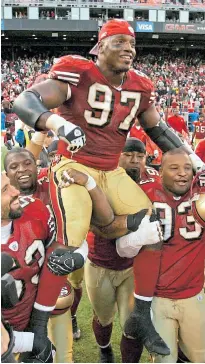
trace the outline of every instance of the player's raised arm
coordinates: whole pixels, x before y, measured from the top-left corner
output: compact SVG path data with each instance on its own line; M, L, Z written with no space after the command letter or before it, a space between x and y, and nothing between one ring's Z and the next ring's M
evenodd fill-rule
M20 94L14 102L13 111L17 114L19 118L32 128L36 130L45 130L52 129L58 136L61 139L68 143L68 147L69 151L74 152L78 151L82 147L84 146L86 139L83 130L79 127L59 116L49 111L51 109L61 105L71 96L71 92L69 84L56 80L48 80L36 85Z

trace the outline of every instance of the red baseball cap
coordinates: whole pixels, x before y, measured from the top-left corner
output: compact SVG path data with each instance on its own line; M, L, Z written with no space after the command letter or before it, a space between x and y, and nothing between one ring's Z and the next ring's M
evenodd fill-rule
M114 19L106 22L102 27L98 35L98 43L93 47L89 53L95 55L99 54L98 53L98 46L101 40L114 35L121 34L129 35L133 37L135 37L135 33L134 30L128 22L122 19Z

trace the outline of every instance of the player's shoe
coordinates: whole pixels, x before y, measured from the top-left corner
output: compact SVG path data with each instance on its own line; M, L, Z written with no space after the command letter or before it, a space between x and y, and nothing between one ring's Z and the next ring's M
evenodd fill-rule
M109 347L104 348L100 348L100 354L99 363L112 363L116 362L114 360L114 355L111 345L107 346Z
M153 325L151 318L150 311L151 305L151 301L143 301L135 298L135 306L133 311L128 318L125 324L124 331L125 335L129 337L129 336L143 342L144 345L150 354L154 353L161 355L170 355L170 350L164 341L156 331Z
M77 318L75 314L73 317L72 315L72 322L73 338L75 340L79 340L81 336L81 331L78 327L77 320Z

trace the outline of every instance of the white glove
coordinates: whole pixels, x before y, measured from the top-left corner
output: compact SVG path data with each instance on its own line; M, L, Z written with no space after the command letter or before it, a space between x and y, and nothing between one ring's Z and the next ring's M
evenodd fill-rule
M81 127L77 126L61 117L59 115L53 114L48 117L48 118L46 122L46 127L49 129L53 130L57 135L60 140L62 140L68 144L67 150L73 153L75 153L80 149L86 144L86 137L84 132L81 128Z
M197 173L201 171L205 170L205 165L203 161L194 153L190 154L189 155L190 159L191 159L194 171Z
M131 233L122 237L118 238L116 241L116 249L119 256L123 257L132 258L138 254L142 246L147 245L156 244L163 240L163 236L159 221L150 222L150 216L148 213L142 220L137 231Z

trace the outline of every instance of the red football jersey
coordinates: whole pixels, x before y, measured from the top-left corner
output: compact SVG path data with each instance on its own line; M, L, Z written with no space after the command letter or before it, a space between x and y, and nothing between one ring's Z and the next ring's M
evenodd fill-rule
M63 105L58 108L58 113L67 120L81 127L84 131L86 135L86 145L74 155L74 159L87 166L102 170L112 170L117 167L120 154L124 146L127 134L135 119L138 115L148 109L153 101L153 85L147 76L138 71L132 69L127 72L125 80L121 87L113 87L101 72L95 63L79 56L63 56L52 68L48 77L69 83L68 96L67 100ZM67 144L60 140L58 152L70 159L71 155L67 150Z
M165 192L161 184L156 182L141 183L141 188L145 191L156 209L160 214L164 232L164 240L159 279L157 285L155 295L161 297L173 299L180 299L192 297L200 292L204 283L204 273L205 245L205 234L203 229L194 219L191 212L190 195L189 191L186 195L176 198L170 193Z
M7 243L1 245L2 251L7 253L12 256L15 262L15 265L10 273L15 279L16 287L19 299L19 301L14 308L6 310L2 309L3 317L12 325L15 330L20 331L25 329L29 322L31 312L34 304L38 286L39 274L45 258L45 249L53 242L55 235L55 224L47 208L41 201L28 196L25 196L20 198L21 205L24 209L23 215L19 219L13 220L12 231L11 235Z
M132 266L133 262L133 258L123 258L118 255L116 249L116 239L106 239L92 233L92 232L88 232L87 240L89 248L89 252L88 257L92 262L98 266L105 268L119 271L122 270L126 269Z
M169 116L167 123L168 121L168 123L173 129L181 134L182 134L182 130L186 133L188 134L188 131L186 123L184 119L184 118L179 115L178 116L174 115L170 117Z
M139 183L143 184L144 182L147 183L148 181L151 182L158 181L156 182L161 182L161 179L159 175L159 172L155 169L151 167L147 166L145 166L145 168L143 172L142 174L141 172L141 182Z
M202 122L196 121L194 124L196 131L195 138L198 139L204 139L205 137L205 121L201 123Z
M204 139L200 141L197 146L195 150L195 152L201 159L205 164L205 139Z
M146 134L142 127L141 126L133 125L130 130L129 138L130 137L134 137L140 140L145 144L146 144Z

